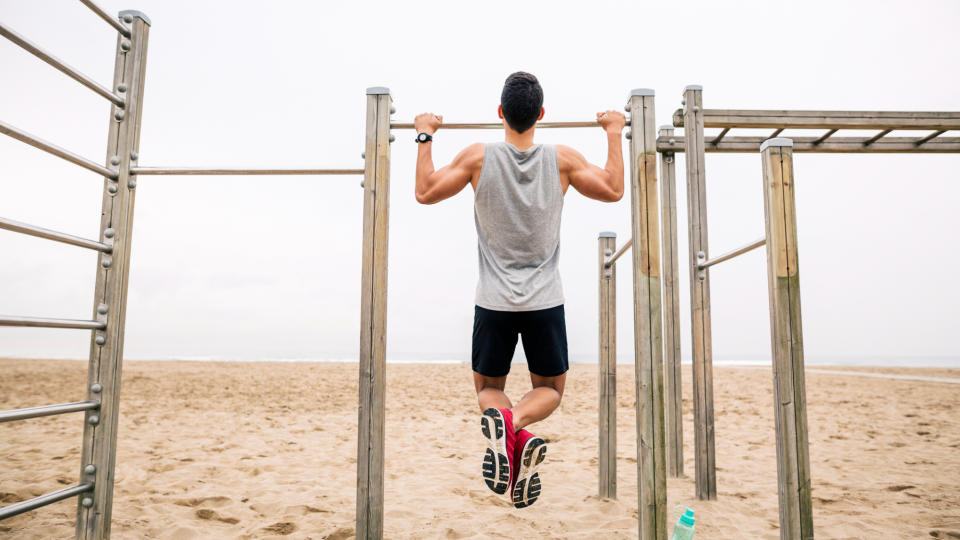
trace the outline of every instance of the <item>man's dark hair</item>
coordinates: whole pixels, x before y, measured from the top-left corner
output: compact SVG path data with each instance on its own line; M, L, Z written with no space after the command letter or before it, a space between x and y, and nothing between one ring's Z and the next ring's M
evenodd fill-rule
M537 122L543 103L543 92L538 80L534 75L524 72L515 72L506 79L501 96L501 103L503 115L509 126L518 133L522 133L529 129Z

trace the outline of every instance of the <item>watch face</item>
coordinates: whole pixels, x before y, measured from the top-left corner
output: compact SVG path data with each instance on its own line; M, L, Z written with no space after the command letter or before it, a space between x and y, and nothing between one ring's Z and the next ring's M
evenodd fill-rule
M425 133L420 133L418 136L419 141L422 142L426 142L427 140L428 135Z

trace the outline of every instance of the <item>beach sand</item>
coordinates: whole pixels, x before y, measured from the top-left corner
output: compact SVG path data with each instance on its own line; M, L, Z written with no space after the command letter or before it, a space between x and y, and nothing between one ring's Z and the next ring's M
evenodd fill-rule
M124 368L113 518L113 538L351 538L354 534L356 478L357 364L146 362L131 361ZM534 506L519 511L487 489L479 474L483 447L469 365L388 365L385 494L385 539L466 538L636 538L637 488L633 368L618 365L618 500L604 501L597 498L597 366L577 365L571 370L561 409L531 430L550 442L542 474L544 493ZM815 531L818 538L960 538L960 384L836 375L817 371L806 375ZM695 499L690 369L684 365L684 477L667 480L672 530L673 505L688 505L697 511L697 539L779 538L771 369L722 367L714 368L718 501ZM0 424L0 506L37 496L78 482L81 414ZM86 361L0 360L0 408L7 409L85 399ZM2 538L72 538L77 500L71 499L0 522ZM864 371L960 378L960 370L885 369ZM507 391L517 400L529 386L525 366L517 365Z

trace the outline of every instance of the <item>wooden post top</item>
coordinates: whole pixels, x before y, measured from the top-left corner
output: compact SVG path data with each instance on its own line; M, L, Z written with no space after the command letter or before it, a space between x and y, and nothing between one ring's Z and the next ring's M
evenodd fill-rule
M767 139L761 144L760 149L761 152L770 147L793 147L793 141L789 138L777 137L775 138Z

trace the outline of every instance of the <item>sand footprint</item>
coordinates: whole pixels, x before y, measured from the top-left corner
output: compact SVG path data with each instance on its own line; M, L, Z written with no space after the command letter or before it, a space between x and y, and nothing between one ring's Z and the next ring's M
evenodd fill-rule
M235 518L227 517L222 516L213 510L205 508L196 509L195 515L200 519L207 520L214 520L229 524L235 524L239 523L239 520Z
M297 528L295 524L291 522L279 522L262 528L261 530L274 534L279 535L287 535L291 534L297 530Z

